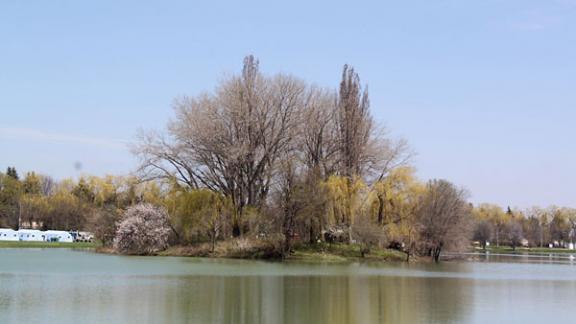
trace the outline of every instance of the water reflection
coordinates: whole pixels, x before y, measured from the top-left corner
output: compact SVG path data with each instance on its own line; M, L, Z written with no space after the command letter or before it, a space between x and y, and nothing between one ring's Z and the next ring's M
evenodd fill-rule
M171 309L175 304L179 308L169 313L185 316L182 321L197 323L277 323L281 324L296 323L437 323L461 322L466 300L463 289L454 289L453 285L447 280L415 278L357 277L343 277L323 276L301 277L290 276L246 277L211 277L182 279L180 283L173 286L174 291L165 290L165 306L160 309Z
M355 277L314 276L308 277L289 276L239 277L196 276L176 277L89 277L33 276L2 276L0 280L0 322L68 322L80 318L89 322L126 322L138 323L149 322L194 323L277 323L281 324L296 323L446 323L463 321L462 315L469 297L465 289L456 289L449 280L417 278Z
M447 263L440 265L408 265L404 264L331 266L291 265L272 263L178 259L174 258L126 258L60 251L12 252L0 252L0 300L0 323L76 322L91 323L326 323L460 323L512 322L535 323L551 319L570 322L572 305L576 297L576 272L569 266L502 263Z

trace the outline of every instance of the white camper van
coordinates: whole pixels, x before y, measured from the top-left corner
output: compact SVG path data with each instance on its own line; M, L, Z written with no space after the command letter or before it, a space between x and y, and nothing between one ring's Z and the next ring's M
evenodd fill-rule
M43 232L45 236L45 241L50 242L63 242L70 243L74 242L73 236L68 232L64 231L48 230L44 232Z
M42 231L29 229L19 229L18 232L19 240L22 241L44 241L45 239L44 233Z
M18 232L11 229L1 228L0 231L0 241L19 241L19 239Z

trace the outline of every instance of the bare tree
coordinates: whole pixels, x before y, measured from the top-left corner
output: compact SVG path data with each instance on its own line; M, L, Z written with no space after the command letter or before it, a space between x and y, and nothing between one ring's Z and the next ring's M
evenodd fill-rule
M433 180L428 183L426 192L423 196L417 215L422 231L421 236L423 249L438 263L441 252L445 249L453 249L463 244L465 245L469 238L469 228L471 217L471 207L466 201L466 194L465 190L456 188L452 183L444 180Z
M473 239L479 241L484 251L485 249L486 251L487 244L492 238L493 228L492 224L488 221L484 220L478 222L475 226Z
M508 224L506 229L508 241L513 250L515 251L517 246L521 245L523 237L523 232L521 224L517 221L513 221Z
M278 190L278 203L280 219L280 227L284 242L282 252L283 256L290 254L292 249L293 241L296 235L297 223L297 217L304 206L304 200L301 196L302 192L302 182L298 173L296 162L293 158L287 155L283 162L279 173Z
M41 191L42 195L47 196L52 194L56 185L55 186L55 182L53 178L49 176L41 176Z
M176 103L176 119L169 126L170 141L154 134L146 135L135 150L142 159L141 172L148 175L174 176L192 188L204 187L222 193L231 199L236 209L233 230L234 235L240 235L242 231L242 216L246 206L261 207L269 192L278 158L292 140L300 121L301 112L306 102L306 88L303 82L293 77L282 75L267 78L259 72L258 63L251 55L244 59L244 67L241 75L230 79L221 84L214 95L203 95L196 98L184 98Z
M352 227L351 231L353 240L357 242L360 246L360 256L363 258L370 253L372 248L380 244L385 239L383 229L375 224L372 223L367 215L360 215L355 221Z
M309 171L309 176L319 180L325 179L337 171L338 157L338 133L335 122L336 106L336 98L334 94L320 89L312 88L307 96L307 108L303 113L302 123L301 129L298 133L300 137L298 140L304 164Z
M569 235L570 239L570 242L573 243L575 242L576 234L576 209L570 208L564 208L565 211L567 219L570 225L570 231Z

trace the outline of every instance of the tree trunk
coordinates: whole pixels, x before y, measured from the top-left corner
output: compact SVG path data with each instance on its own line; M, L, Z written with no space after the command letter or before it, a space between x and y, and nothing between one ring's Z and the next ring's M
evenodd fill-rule
M384 201L383 197L380 196L382 195L378 195L378 200L379 204L378 209L378 224L381 225L383 224L383 217Z
M314 226L315 225L311 224L309 230L309 244L314 244L316 243L316 239L314 231Z
M439 261L439 260L441 252L441 247L436 247L435 249L434 247L433 256L434 260L437 264Z
M239 237L241 234L240 226L237 220L235 220L233 225L232 232L233 237Z

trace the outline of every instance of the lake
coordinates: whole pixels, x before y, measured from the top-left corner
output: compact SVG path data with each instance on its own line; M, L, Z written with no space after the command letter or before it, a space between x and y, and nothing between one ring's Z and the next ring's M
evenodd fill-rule
M334 323L569 323L574 321L576 298L576 263L565 257L549 256L512 258L495 256L472 262L447 262L439 264L415 264L394 263L333 265L164 257L127 257L64 249L0 249L0 323L248 323Z

